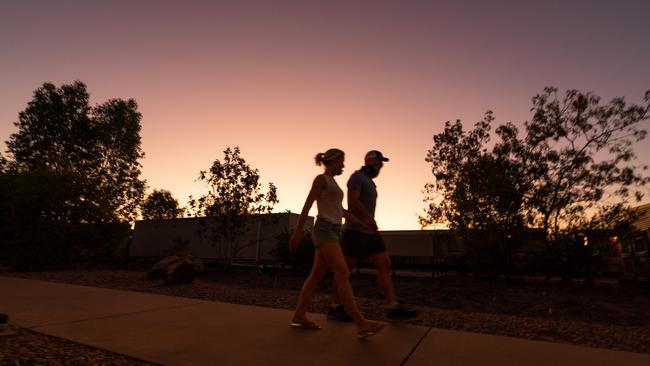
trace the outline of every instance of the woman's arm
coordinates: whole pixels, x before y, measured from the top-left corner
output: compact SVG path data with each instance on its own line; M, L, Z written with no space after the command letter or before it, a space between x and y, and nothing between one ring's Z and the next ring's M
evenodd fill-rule
M306 219L314 201L316 200L322 191L325 187L325 182L323 177L319 174L314 180L310 191L308 195L304 205L299 219L297 225L291 238L289 243L289 247L292 251L298 248L300 241L302 237L303 229Z

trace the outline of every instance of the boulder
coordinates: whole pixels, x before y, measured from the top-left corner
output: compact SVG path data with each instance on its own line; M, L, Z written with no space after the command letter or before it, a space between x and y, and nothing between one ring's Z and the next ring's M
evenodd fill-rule
M149 272L147 277L151 280L158 279L163 279L166 285L188 284L191 283L198 274L203 272L203 264L201 260L191 255L173 255L164 258L155 264Z

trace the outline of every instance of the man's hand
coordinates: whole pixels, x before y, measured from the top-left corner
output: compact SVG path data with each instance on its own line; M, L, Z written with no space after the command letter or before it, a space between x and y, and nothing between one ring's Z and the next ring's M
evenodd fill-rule
M366 223L369 228L370 229L374 231L378 231L378 227L376 221L372 218L367 221L366 222Z

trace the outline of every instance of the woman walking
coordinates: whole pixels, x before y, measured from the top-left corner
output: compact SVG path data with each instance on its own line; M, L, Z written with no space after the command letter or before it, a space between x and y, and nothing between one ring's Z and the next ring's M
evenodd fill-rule
M289 244L291 250L295 250L299 245L307 215L313 204L316 200L318 211L316 222L312 230L313 243L316 248L314 263L310 274L303 285L296 310L291 323L291 327L316 330L322 328L306 318L306 307L318 284L323 278L330 266L335 274L335 282L345 309L353 319L357 329L358 337L363 338L374 335L383 329L386 323L366 319L359 311L349 280L350 273L340 246L340 232L342 216L349 220L353 220L360 225L366 225L342 209L343 192L339 187L333 177L341 174L344 166L344 152L338 149L330 149L323 153L316 154L316 165L324 165L324 173L315 178L303 208L297 225Z

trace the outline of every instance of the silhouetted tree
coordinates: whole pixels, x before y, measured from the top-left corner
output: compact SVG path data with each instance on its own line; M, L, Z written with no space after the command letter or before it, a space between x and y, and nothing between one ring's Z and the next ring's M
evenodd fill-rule
M576 90L567 90L563 99L558 98L557 89L550 87L533 98L533 119L526 123L525 147L523 155L534 177L532 188L527 198L528 216L530 224L543 228L547 235L548 250L555 254L552 261L561 265L560 270L567 281L570 276L570 256L566 255L567 240L565 236L590 225L595 217L607 217L605 213L617 207L628 206L631 198L639 202L642 197L641 189L649 180L642 172L648 168L631 164L635 158L633 145L646 137L646 131L639 128L639 123L649 118L650 102L650 91L646 92L643 105L627 105L623 97L615 98L606 105L600 105L600 98L592 93L583 93Z
M225 149L223 162L216 158L209 170L200 172L198 180L207 184L210 190L200 198L195 199L190 195L188 205L190 214L199 217L206 217L200 234L207 238L216 249L218 258L227 266L231 264L239 251L254 243L242 241L242 236L247 232L255 215L271 213L274 205L278 202L276 188L273 183L269 183L268 191L264 194L261 189L259 171L250 167L240 155L240 149L237 147Z
M460 121L453 124L446 122L444 132L433 136L434 146L428 153L426 161L432 164L432 170L435 180L425 185L425 202L429 203L425 216L420 218L420 223L424 226L434 223L445 223L458 233L458 238L463 240L465 251L469 256L475 270L496 275L498 271L510 272L510 257L513 243L524 227L523 198L529 186L523 168L511 155L522 146L516 141L517 129L510 124L499 127L496 134L502 139L490 152L486 147L489 141L491 125L494 119L492 112L488 112L483 120L476 123L473 130L465 132Z
M144 219L170 219L182 217L184 209L180 208L178 202L169 191L160 189L162 190L155 190L145 198L142 208L142 215Z
M7 159L5 158L1 152L0 153L0 173L4 173L9 167L9 163Z
M546 262L551 270L559 271L568 280L574 271L576 251L593 250L584 244L576 245L576 240L582 230L608 226L603 220L611 222L612 215L627 211L631 197L639 201L642 196L641 188L648 182L648 177L643 175L646 166L636 166L631 163L635 157L633 145L645 137L646 131L639 128L639 123L647 119L650 108L650 91L646 92L643 105L626 105L624 98L616 98L606 105L600 105L600 98L590 93L568 90L562 100L557 99L557 88L545 88L543 93L533 98L533 120L525 123L526 133L524 139L519 139L517 129L511 124L502 125L496 131L502 140L488 153L489 131L492 120L491 112L469 133L464 133L460 121L453 125L447 122L444 133L434 136L434 146L426 158L433 166L434 183L427 184L425 201L430 202L426 217L420 219L423 224L434 222L448 222L451 227L463 230L475 228L487 235L495 231L501 236L511 228L519 227L522 221L530 227L542 228L546 235Z
M84 83L77 81L72 84L57 87L50 83L46 83L34 92L33 100L29 102L26 109L19 113L19 120L15 124L18 129L7 142L8 152L20 171L32 171L46 168L57 174L73 175L80 190L77 197L68 203L70 210L79 210L79 221L88 222L133 221L144 194L145 182L140 179L140 160L144 155L141 149L140 126L141 115L134 100L113 99L94 107L89 106L89 96ZM96 208L91 217L79 207L91 205Z
M5 211L2 247L14 257L12 261L16 267L27 269L62 267L64 261L80 255L109 256L115 254L128 238L129 226L126 222L133 219L144 192L145 181L139 179L140 167L138 159L144 156L140 148L140 116L135 101L114 99L94 107L89 107L89 96L83 83L77 82L59 88L48 82L34 92L34 96L15 124L18 129L7 142L9 156L2 159L2 178L0 183L4 194L3 205Z

